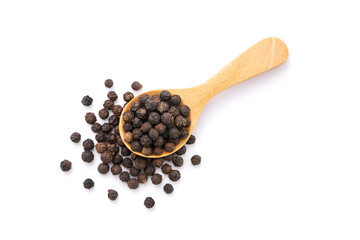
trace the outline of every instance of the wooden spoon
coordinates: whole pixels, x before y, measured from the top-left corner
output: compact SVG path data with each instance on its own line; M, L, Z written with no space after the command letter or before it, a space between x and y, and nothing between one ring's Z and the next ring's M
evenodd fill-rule
M190 136L195 126L199 116L203 108L210 99L222 91L230 87L278 66L287 60L288 56L288 49L284 42L277 38L267 38L257 43L248 49L218 72L217 74L202 84L195 87L183 89L167 89L172 94L179 94L182 100L181 104L184 104L189 106L191 110L190 116L191 122L189 129ZM154 155L146 156L139 152L133 152L136 154L144 157L153 158L157 158L166 156L178 150L185 144L189 137L187 138L181 140L176 146L173 152L163 152L163 154L158 156ZM123 113L128 110L130 110L131 101L138 101L140 94L128 103L123 110L120 119L119 128L121 138L124 139L125 132L123 128ZM163 89L145 92L150 96L160 93ZM125 143L126 147L131 150L130 144Z

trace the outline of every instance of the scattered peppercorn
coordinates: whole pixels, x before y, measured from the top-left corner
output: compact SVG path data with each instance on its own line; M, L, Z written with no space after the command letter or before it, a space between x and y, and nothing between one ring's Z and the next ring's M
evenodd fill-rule
M108 198L113 201L117 199L118 195L118 192L112 189L109 189L108 192Z
M138 179L134 178L130 178L127 182L128 187L131 189L137 189L139 187L139 183Z
M86 113L85 117L85 121L89 124L94 124L96 121L97 120L95 114L91 112L87 112L89 113Z
M109 117L109 113L107 109L104 108L104 109L99 110L99 117L104 120L108 118Z
M180 149L176 151L177 156L178 155L182 155L186 153L186 147L184 144Z
M155 171L155 167L153 165L149 164L145 167L144 172L145 174L149 176L150 176L154 175Z
M151 178L152 183L155 185L159 185L162 181L162 175L155 173Z
M111 173L114 175L119 175L122 171L122 169L120 165L113 165L111 168Z
M179 156L175 156L172 161L175 166L180 167L183 165L183 158Z
M142 183L143 184L147 182L147 177L148 177L145 173L141 173L138 175L138 179L139 183Z
M89 163L93 161L94 157L94 155L92 151L87 150L83 152L81 156L82 160L85 162Z
M201 162L201 157L198 155L194 155L191 159L192 164L195 165L199 165Z
M105 80L105 85L107 88L111 88L113 85L113 80L112 79L109 79Z
M120 173L119 178L122 182L128 182L128 180L130 179L130 175L129 172L125 171L124 171Z
M114 105L112 109L113 114L117 116L120 116L122 112L123 108L122 106L118 105Z
M70 170L72 166L72 163L68 160L63 160L60 164L60 166L61 170L66 172Z
M81 102L84 106L90 106L92 104L93 100L90 96L86 95L88 96L84 96Z
M108 164L104 163L100 163L98 167L98 172L102 174L107 174L109 170L110 169Z
M105 109L110 110L114 107L114 102L110 100L105 100L103 106Z
M124 101L128 102L132 100L134 97L133 93L129 92L126 92L123 96Z
M94 187L94 183L92 179L88 178L83 182L83 184L84 188L88 189L92 189L90 188Z
M135 81L131 84L131 88L136 91L140 90L142 88L142 84L137 81Z
M155 203L156 202L152 199L154 198L148 197L144 200L144 204L146 208L150 208L154 207Z
M165 174L169 174L172 169L171 165L170 165L166 163L161 167L161 171Z
M70 138L72 142L77 143L81 140L81 134L77 132L75 132L71 134Z
M115 156L113 158L112 162L114 165L118 165L122 163L123 161L123 157L119 154L115 154Z
M91 126L91 130L95 133L97 133L101 131L101 124L97 123L95 123Z
M94 147L94 142L90 139L85 139L87 140L83 141L82 145L83 145L84 150L92 150Z
M169 174L169 179L173 181L178 181L181 177L180 172L177 170L171 170Z
M164 192L168 194L172 193L174 189L172 185L167 183L168 184L165 184L163 188Z
M110 100L114 102L115 101L118 99L118 96L115 91L109 91L107 95Z

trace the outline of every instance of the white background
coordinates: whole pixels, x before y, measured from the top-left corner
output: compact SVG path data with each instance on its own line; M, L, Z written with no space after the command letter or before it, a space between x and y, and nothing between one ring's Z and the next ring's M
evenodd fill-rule
M0 1L0 102L1 106L0 239L184 239L360 239L360 129L359 28L360 16L355 1L255 1L73 1L9 1ZM108 92L103 83L107 77L115 81L114 90L120 94L130 89L130 84L137 79L144 85L143 90L190 87L205 81L240 53L258 41L269 36L279 37L287 44L290 54L288 61L280 67L227 90L211 100L205 108L195 129L197 143L188 148L180 181L174 184L175 192L169 196L162 191L162 186L155 186L148 182L137 191L131 191L113 175L100 176L96 169L99 159L88 165L81 160L82 147L69 141L72 131L81 131L83 139L94 136L83 118L88 109L80 104L81 98L88 94L95 99L90 111L98 111ZM66 158L73 162L73 169L66 174L59 169L60 161ZM157 205L150 211L143 206L143 199L152 195ZM119 198L113 203L106 198L109 187L119 191ZM94 178L95 186L90 192L81 186L86 177ZM192 154L201 154L202 164L194 168L189 161Z

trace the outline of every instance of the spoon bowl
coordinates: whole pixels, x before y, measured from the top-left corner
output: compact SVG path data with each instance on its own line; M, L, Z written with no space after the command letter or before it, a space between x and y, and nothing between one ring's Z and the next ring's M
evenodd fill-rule
M149 158L158 158L167 156L177 151L186 143L192 132L203 108L210 99L222 91L228 88L255 76L278 66L287 60L288 56L288 50L284 42L277 38L267 38L252 46L239 56L232 61L211 78L202 84L191 88L179 89L166 89L154 90L143 93L144 94L148 94L150 97L155 94L159 94L163 90L168 90L172 95L177 94L182 98L181 105L186 105L190 107L190 117L191 123L189 127L189 137L180 140L173 152L168 152L164 151L161 155L151 155L147 156L139 152L132 151L129 143L124 142L126 147L137 155ZM130 110L131 103L134 101L138 101L140 94L130 101L124 108L120 118L120 123L119 130L121 138L124 139L125 132L122 126L124 125L123 114L125 111Z

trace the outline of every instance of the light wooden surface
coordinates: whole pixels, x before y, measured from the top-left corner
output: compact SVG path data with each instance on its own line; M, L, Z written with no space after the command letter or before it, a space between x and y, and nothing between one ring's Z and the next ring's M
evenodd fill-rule
M182 104L188 105L190 107L191 111L190 115L191 123L189 130L191 135L199 116L206 103L214 96L226 89L237 84L280 65L288 59L288 50L284 42L277 38L267 38L262 40L251 47L232 61L211 78L202 84L195 87L183 89L168 89L171 93L180 95L182 99ZM134 152L138 155L151 158L157 158L167 156L173 152L165 152L159 156L154 155L146 156L138 152ZM121 113L120 124L120 135L123 140L125 132L123 129L123 116ZM176 146L174 152L176 151L184 145L189 138L183 139ZM123 113L129 109L132 101L138 101L139 95L126 105L123 111ZM160 93L163 89L145 92L150 96ZM130 144L126 143L124 144L131 150Z

